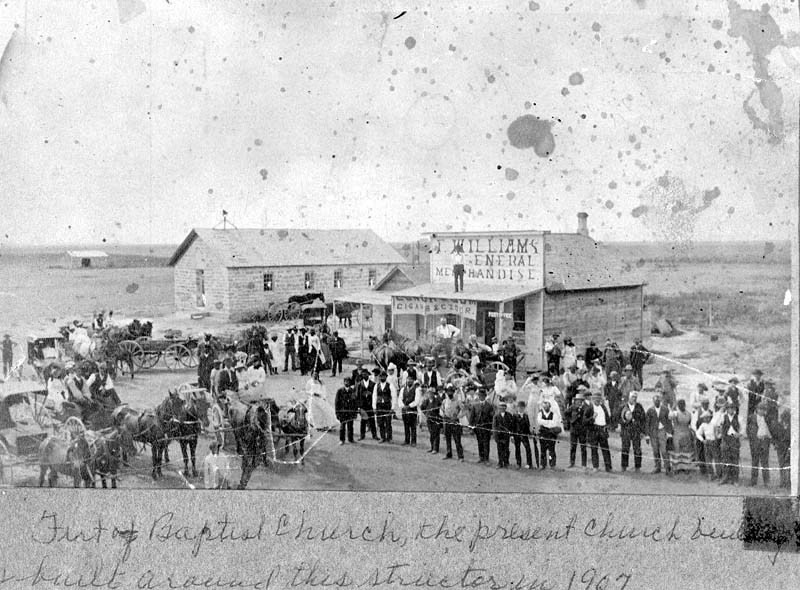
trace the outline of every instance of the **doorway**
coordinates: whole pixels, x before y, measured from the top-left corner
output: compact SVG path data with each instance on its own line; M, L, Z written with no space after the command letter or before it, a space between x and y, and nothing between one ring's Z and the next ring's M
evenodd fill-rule
M204 270L196 270L196 303L197 307L205 307L206 303L205 290L204 274Z

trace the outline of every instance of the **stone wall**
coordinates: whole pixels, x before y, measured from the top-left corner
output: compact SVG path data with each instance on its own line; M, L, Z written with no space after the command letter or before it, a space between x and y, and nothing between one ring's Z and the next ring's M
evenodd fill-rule
M228 286L228 269L222 266L213 258L205 245L198 238L189 248L174 266L174 299L176 311L205 311L216 314L227 314L229 305ZM206 304L204 308L197 305L197 270L203 270L204 274Z

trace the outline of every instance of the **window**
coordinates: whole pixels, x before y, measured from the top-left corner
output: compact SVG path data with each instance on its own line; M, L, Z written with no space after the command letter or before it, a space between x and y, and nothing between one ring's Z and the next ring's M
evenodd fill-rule
M336 288L342 288L342 269L334 271L333 283L333 287Z
M263 278L263 291L273 291L274 289L273 273L264 273Z
M368 285L369 287L373 287L376 285L377 273L375 269L369 269L368 274Z
M525 332L525 299L515 299L513 302L513 311L512 315L513 319L513 326L512 331Z
M304 286L305 290L309 290L314 288L314 272L305 272L304 282Z

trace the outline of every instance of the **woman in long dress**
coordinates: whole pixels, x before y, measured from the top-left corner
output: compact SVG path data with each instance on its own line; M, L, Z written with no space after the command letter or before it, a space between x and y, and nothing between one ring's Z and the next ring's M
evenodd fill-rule
M312 428L322 431L339 427L340 423L336 416L334 407L328 401L327 394L327 390L320 380L318 371L313 371L312 376L306 384L306 392L308 395L308 421Z
M669 452L671 463L675 469L684 466L690 467L693 463L694 459L695 446L694 442L695 436L690 427L692 419L691 413L686 408L686 401L683 399L679 399L675 410L671 413L671 417L673 425L673 449Z

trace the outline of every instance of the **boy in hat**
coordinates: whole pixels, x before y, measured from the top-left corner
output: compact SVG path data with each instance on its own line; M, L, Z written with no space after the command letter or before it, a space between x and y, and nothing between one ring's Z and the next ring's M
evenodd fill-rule
M573 468L575 464L577 448L580 444L581 464L584 469L587 467L587 427L584 420L584 415L587 410L587 402L586 395L589 390L585 387L580 387L571 404L565 411L565 420L569 424L570 436L570 460L569 467Z
M513 438L517 468L521 470L521 451L520 447L521 445L525 448L526 464L528 469L532 469L532 456L529 438L531 433L530 421L526 413L526 402L520 401L516 403L515 425L513 433Z
M507 403L503 401L499 405L499 412L495 415L492 428L496 442L498 458L497 469L507 468L509 464L510 450L509 444L511 434L514 430L515 426L514 418L507 412Z
M478 391L478 395L479 401L470 407L469 416L469 424L474 430L478 446L478 452L479 456L478 463L488 463L490 459L490 446L494 415L494 409L491 403L487 401L487 392L482 386Z

